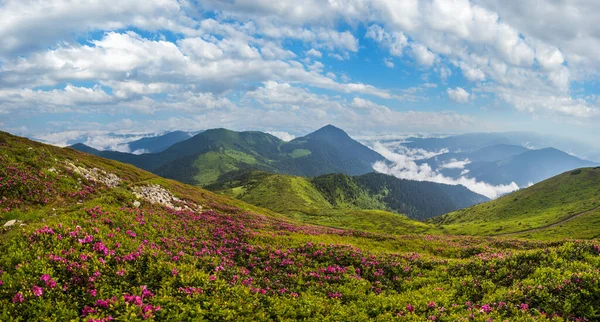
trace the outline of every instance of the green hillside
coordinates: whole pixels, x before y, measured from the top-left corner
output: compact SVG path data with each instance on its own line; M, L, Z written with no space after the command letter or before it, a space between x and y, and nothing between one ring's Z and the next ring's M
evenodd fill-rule
M585 168L567 172L495 200L451 213L431 220L431 222L445 227L448 232L455 234L482 235L497 235L511 233L519 233L523 236L550 238L587 238L600 237L600 212L596 210L600 205L600 168Z
M164 179L127 165L67 149L49 146L0 132L0 321L178 321L366 321L370 320L443 321L532 321L597 320L600 295L597 272L600 247L597 241L562 241L542 242L508 238L393 235L301 224L272 212L195 187ZM370 215L350 220L360 226L376 216Z
M231 172L250 169L304 176L314 176L336 172L356 175L371 172L373 163L384 159L382 156L349 137L344 131L329 125L308 135L286 142L266 133L254 131L238 132L225 129L213 129L202 132L191 138L175 144L162 152L139 155L108 151L99 151L81 144L73 145L77 150L131 164L167 178L190 184L205 186L220 181Z
M414 219L426 219L488 200L484 197L476 194L461 186L452 186L426 182L419 182L399 179L391 176L375 173L352 177L344 174L331 174L309 178L273 174L257 171L239 171L222 178L226 180L206 187L210 190L217 191L239 199L249 203L293 216L321 216L325 213L335 215L338 211L361 210L382 210L405 215ZM309 218L308 222L313 222L314 218Z
M0 254L0 321L273 321L365 321L369 320L446 321L474 320L479 321L538 321L595 320L600 299L597 270L600 247L596 241L563 241L541 242L520 239L406 235L400 236L301 224L272 212L195 187L160 178L134 167L71 150L48 146L0 132ZM379 219L375 211L365 216L353 212L352 224L372 226L371 218ZM319 203L324 201L307 196L307 201ZM398 224L414 222L404 218ZM296 187L309 193L310 188Z

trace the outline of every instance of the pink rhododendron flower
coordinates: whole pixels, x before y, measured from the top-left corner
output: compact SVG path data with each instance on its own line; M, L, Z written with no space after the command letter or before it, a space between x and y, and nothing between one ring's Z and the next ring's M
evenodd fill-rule
M35 284L32 288L32 293L37 297L39 297L43 295L43 289L40 287L36 285Z
M14 303L21 303L25 300L24 299L23 295L19 292L20 293L17 293L13 296L12 301Z

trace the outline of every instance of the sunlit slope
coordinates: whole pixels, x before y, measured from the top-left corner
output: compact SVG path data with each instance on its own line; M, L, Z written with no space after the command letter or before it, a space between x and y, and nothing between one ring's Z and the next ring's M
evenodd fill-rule
M597 218L598 212L593 210L600 206L600 168L583 168L567 172L495 200L451 213L429 221L438 225L443 225L447 232L455 234L482 235L496 235L521 232L525 235L532 229L545 228L551 229L541 234L547 237L562 237L585 238L595 237L600 231ZM530 236L539 236L541 232L537 231ZM549 226L566 221L564 225Z
M227 182L216 185L208 186L208 188L239 199L245 202L281 213L301 222L323 225L332 227L358 229L367 231L400 234L410 234L428 232L435 232L431 225L412 220L401 214L385 211L385 204L361 190L352 191L356 198L338 198L332 203L329 195L325 194L316 187L311 179L303 177L273 174L259 171L254 171L241 174Z
M275 174L258 171L242 171L224 178L221 182L207 186L208 189L229 195L255 205L267 208L281 213L297 215L321 215L331 209L340 210L382 210L405 215L413 219L425 219L489 200L485 197L474 193L462 186L453 186L434 183L403 180L385 174L371 173L359 176L350 176L343 174L330 174L309 178Z
M0 133L0 250L0 321L332 321L430 321L491 320L495 321L596 320L600 293L597 270L600 247L597 241L564 241L542 242L516 239L411 235L401 236L300 224L263 209L191 186L160 178L130 166L67 149L61 149Z

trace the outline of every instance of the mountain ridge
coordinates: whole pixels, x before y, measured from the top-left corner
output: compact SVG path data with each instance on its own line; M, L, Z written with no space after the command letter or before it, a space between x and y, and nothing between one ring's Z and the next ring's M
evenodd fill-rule
M132 164L166 177L175 179L186 183L204 185L218 181L219 177L231 171L241 170L250 168L278 173L285 173L293 175L314 176L329 173L340 172L352 175L363 174L372 171L371 164L385 159L376 152L354 140L342 130L331 125L327 125L319 130L286 143L273 135L257 131L237 132L221 128L207 130L196 135L189 139L177 143L159 153L139 155L136 156L105 151L98 151L78 145L72 147L101 156Z

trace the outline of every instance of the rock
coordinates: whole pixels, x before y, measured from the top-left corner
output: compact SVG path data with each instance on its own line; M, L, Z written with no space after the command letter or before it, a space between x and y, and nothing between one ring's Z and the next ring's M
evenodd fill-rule
M22 221L20 220L10 220L6 222L3 226L5 227L9 227L13 226L18 223L22 223Z
M139 208L141 204L139 201L135 201L134 200L133 205L135 208Z
M83 167L78 166L66 160L65 164L69 168L74 172L82 176L89 181L99 182L111 188L115 187L119 185L121 181L121 179L113 173L109 173L101 169L96 168L90 169Z
M157 203L176 210L182 210L183 208L179 206L175 206L173 203L181 204L182 203L181 199L175 197L167 190L156 184L151 185L134 187L133 192L136 197L144 199L152 203Z

